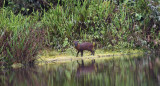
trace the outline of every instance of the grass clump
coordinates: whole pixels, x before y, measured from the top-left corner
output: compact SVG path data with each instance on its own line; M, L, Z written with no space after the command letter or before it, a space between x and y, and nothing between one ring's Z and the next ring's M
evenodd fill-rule
M2 65L10 65L14 63L19 63L26 64L30 62L32 63L35 59L35 57L37 54L38 50L42 49L43 44L44 42L45 32L42 28L38 28L40 27L34 25L34 19L33 21L31 17L27 17L20 15L22 14L14 15L15 14L11 11L9 11L5 9L1 9L0 12L0 21L1 19L0 26L0 34L1 32L0 39L0 55L1 53L0 61L7 63Z

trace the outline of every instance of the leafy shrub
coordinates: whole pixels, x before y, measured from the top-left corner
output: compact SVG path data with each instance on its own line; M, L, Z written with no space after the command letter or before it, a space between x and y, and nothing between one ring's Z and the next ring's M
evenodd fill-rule
M1 21L2 20L0 24L0 34L1 32L0 39L0 51L1 57L0 55L0 60L5 62L9 65L16 62L17 63L21 63L25 64L31 62L35 60L35 57L38 51L43 47L45 38L45 33L44 29L40 29L40 27L34 25L34 20L30 20L32 19L29 17L25 17L20 14L18 15L14 15L12 11L9 11L2 9L0 16ZM30 28L33 27L35 28Z

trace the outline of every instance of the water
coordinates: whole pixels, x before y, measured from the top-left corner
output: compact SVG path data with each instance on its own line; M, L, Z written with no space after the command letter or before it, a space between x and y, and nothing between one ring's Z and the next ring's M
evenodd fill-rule
M120 59L107 60L103 58L99 59L85 60L81 60L69 62L61 63L55 63L43 65L31 67L22 68L14 69L10 69L4 70L0 72L0 86L160 86L160 62L159 55L153 54L155 55L150 55L140 56L135 58L129 59L123 59L123 57Z

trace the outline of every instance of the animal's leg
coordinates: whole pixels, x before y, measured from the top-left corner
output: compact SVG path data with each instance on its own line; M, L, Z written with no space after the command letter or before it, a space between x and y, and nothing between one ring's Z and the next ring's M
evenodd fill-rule
M81 51L81 57L83 57L83 51Z
M94 57L95 51L91 51L91 55L93 55Z
M79 52L78 50L76 58L77 57L78 57Z

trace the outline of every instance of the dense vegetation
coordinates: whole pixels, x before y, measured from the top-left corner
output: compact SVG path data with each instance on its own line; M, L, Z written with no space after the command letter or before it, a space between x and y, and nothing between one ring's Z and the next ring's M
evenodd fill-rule
M47 47L63 51L71 46L73 40L97 42L100 48L109 49L134 48L143 48L148 49L152 48L157 49L160 42L159 38L160 36L159 32L160 28L160 4L159 6L160 1L156 0L95 0L1 0L0 3L0 48L0 64L5 65L3 64L10 65L14 63L21 63L25 64L28 63L32 63L36 59L35 57L38 51L45 47Z

